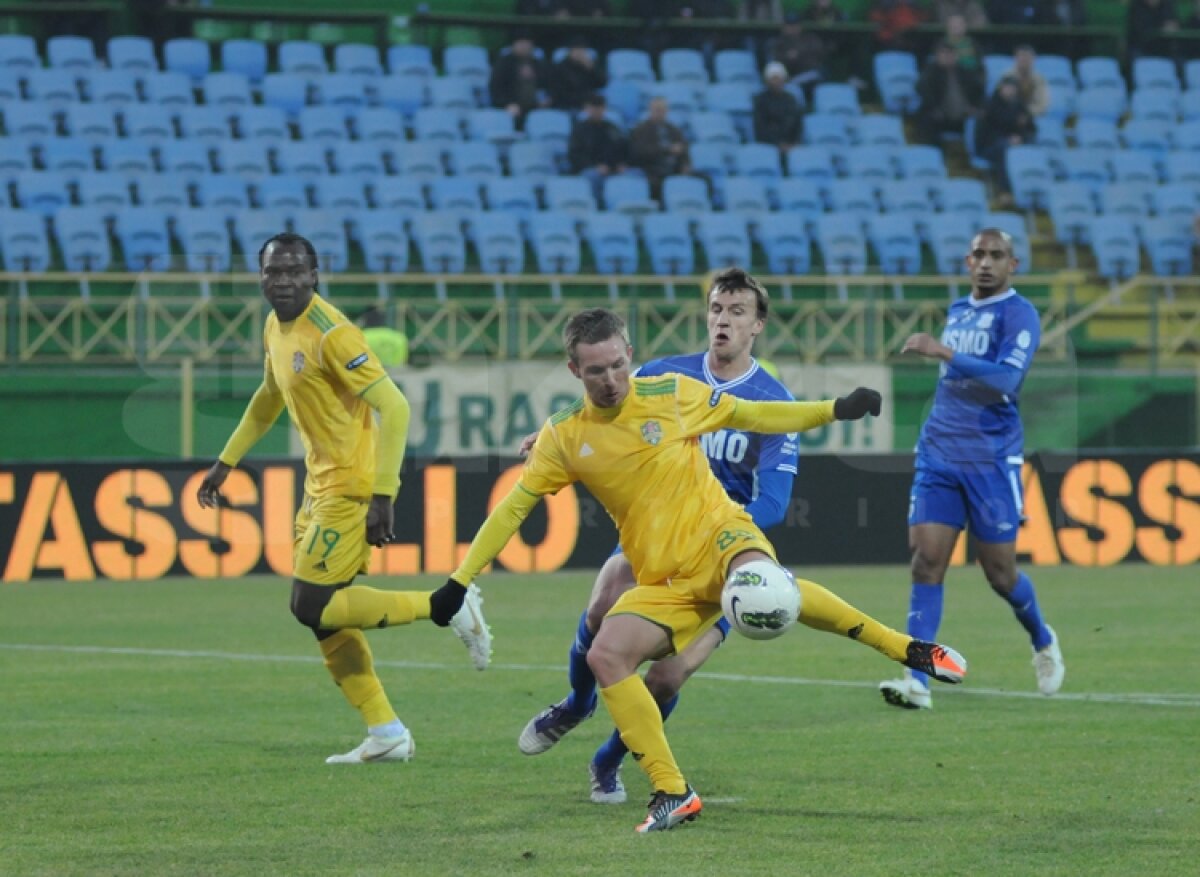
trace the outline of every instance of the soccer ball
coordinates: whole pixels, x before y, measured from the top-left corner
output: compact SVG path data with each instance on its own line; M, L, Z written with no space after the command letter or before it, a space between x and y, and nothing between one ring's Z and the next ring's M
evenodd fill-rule
M793 626L798 619L801 605L801 594L793 576L789 571L768 560L759 560L743 564L730 575L722 591L721 603L724 615L736 631L750 639L763 640L776 638Z

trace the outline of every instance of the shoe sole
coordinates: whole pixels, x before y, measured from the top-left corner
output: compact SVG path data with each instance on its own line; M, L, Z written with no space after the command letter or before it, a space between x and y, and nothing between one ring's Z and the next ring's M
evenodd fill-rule
M670 830L679 825L693 821L698 818L702 811L702 802L697 798L690 807L694 807L681 816L677 815L679 811L671 814L666 825L660 828L648 827L642 824L635 828L635 832L643 834L659 831L665 831Z
M898 690L880 686L880 692L886 703L896 707L913 710L926 709L931 709L931 705L922 705L915 703Z

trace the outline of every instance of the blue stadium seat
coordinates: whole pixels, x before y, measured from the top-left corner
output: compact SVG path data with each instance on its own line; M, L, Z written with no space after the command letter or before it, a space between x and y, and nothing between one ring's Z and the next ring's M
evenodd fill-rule
M659 56L659 69L660 79L664 81L678 82L701 86L709 84L709 76L702 53L695 49L682 48L664 49Z
M1048 90L1046 111L1036 120L1039 129L1043 120L1050 119L1060 122L1075 114L1077 96L1078 92L1074 89L1050 87Z
M689 219L684 215L669 213L647 215L642 222L642 235L650 261L652 272L657 275L675 276L692 274L695 266L694 244L689 228Z
M797 146L790 149L786 155L789 177L808 179L818 185L822 193L827 193L829 187L836 177L833 153L829 148L816 146Z
M481 179L503 175L498 150L491 143L473 142L466 142L452 145L447 153L449 166L453 174Z
M807 274L811 267L811 244L807 227L807 216L782 211L771 216L771 221L759 224L757 238L766 256L768 272L778 275L794 275Z
M605 179L603 189L604 209L611 211L616 211L633 215L656 212L659 205L651 199L648 180L644 176L622 175L611 175Z
M754 55L750 51L735 49L725 49L717 52L714 59L714 66L715 78L717 82L751 87L755 89L761 87L761 78Z
M1157 170L1157 161L1161 158L1165 163L1165 152L1158 154L1126 150L1113 155L1109 166L1113 169L1114 180L1119 183L1134 183L1149 186L1157 185L1159 181L1159 174Z
M615 112L623 122L622 127L629 128L636 124L641 116L645 99L643 85L638 82L627 80L616 80L608 83L603 90L610 112Z
M1134 59L1132 65L1132 75L1134 90L1148 89L1164 91L1175 95L1181 90L1178 74L1174 60L1163 57L1142 56Z
M237 214L234 222L236 238L243 253L244 266L246 271L257 274L259 270L258 253L264 242L272 237L289 229L290 217L281 212L261 210L245 210Z
M766 183L762 179L734 176L724 180L722 187L724 209L729 212L754 216L770 212L771 208L770 197Z
M1076 111L1080 119L1093 118L1108 120L1114 123L1118 121L1125 111L1126 99L1124 90L1106 87L1086 88L1078 94L1076 100Z
M1174 151L1167 154L1165 166L1167 180L1171 183L1200 183L1200 164L1197 160L1196 152L1191 151Z
M965 223L961 215L947 213L931 217L929 223L930 244L934 257L937 273L945 275L958 275L966 272L965 258L970 248L971 242L977 226Z
M1098 87L1107 87L1125 90L1125 81L1116 58L1109 56L1091 56L1080 59L1077 63L1076 68L1077 75L1081 88L1086 89Z
M17 70L23 74L41 67L41 60L37 52L36 44L33 38L27 35L11 34L0 35L0 68Z
M329 144L349 140L349 134L344 113L338 108L330 106L309 106L299 112L298 125L302 141Z
M406 231L406 219L404 213L388 210L373 210L359 214L357 218L358 238L364 257L365 266L368 271L380 273L400 273L407 270L409 262L409 240Z
M126 268L131 271L167 271L170 266L170 238L168 233L167 216L165 212L147 207L131 207L120 211L116 216L115 232L122 249Z
M207 210L183 210L175 219L174 227L184 258L186 269L191 272L206 273L223 273L230 270L232 261L232 249L226 218Z
M109 39L106 48L106 55L110 69L131 74L139 79L150 73L158 72L159 67L153 43L149 38L141 36L117 36Z
M858 120L856 128L858 143L862 146L903 147L906 142L902 123L900 118L896 116L883 114L867 114Z
M1186 124L1200 120L1200 89L1184 92L1179 99L1179 110L1180 118L1184 124Z
M66 271L95 272L108 270L112 260L112 252L103 211L90 207L64 207L54 215L54 227Z
M830 201L832 210L844 216L856 216L863 225L870 217L880 212L874 186L864 180L848 179L836 180L830 187Z
M325 210L299 210L294 215L295 231L311 241L318 255L318 264L321 271L336 273L345 272L349 266L349 248L343 218Z
M308 102L309 80L307 76L291 73L269 73L264 76L262 87L262 99L263 105L280 109L290 118L295 118Z
M868 222L868 236L878 258L882 272L886 274L920 274L921 264L921 245L915 222L911 217L901 214L882 214L871 218Z
M232 134L228 113L220 108L206 106L181 108L178 118L181 137L186 140L191 140L204 143L213 144L232 139Z
M545 201L547 210L575 214L593 214L597 209L592 189L588 181L580 177L556 177L548 180L545 185Z
M1050 90L1065 90L1073 92L1077 89L1077 83L1070 58L1062 55L1048 54L1038 54L1034 61L1034 69L1044 77Z
M898 149L897 158L902 178L937 181L943 180L948 176L944 155L939 148L927 145L908 145Z
M672 213L692 216L709 212L713 209L707 185L704 180L694 176L673 175L664 178L662 190L663 209Z
M194 177L214 172L208 144L184 140L179 141L167 141L162 144L159 151L160 170L165 173L176 173L190 177Z
M407 215L417 212L424 212L428 207L424 190L424 185L421 180L400 176L376 178L371 181L371 190L374 203L376 209L403 213Z
M416 44L390 46L387 51L387 62L389 73L399 76L414 76L429 80L437 74L432 61L432 52L428 46ZM448 73L458 74L457 66L458 58L464 48L469 49L472 53L482 51L486 62L486 51L477 46L464 47L458 46L446 47L444 59Z
M506 110L498 108L481 108L468 111L466 115L466 130L469 139L490 142L502 148L523 136L515 130L513 117Z
M788 214L794 218L801 218L808 235L815 232L817 219L823 214L825 203L821 190L814 180L795 177L788 177L778 183L776 190L780 211Z
M0 106L20 102L23 98L21 80L15 71L5 68L0 68Z
M896 174L893 158L897 153L893 148L877 146L853 146L845 150L844 157L847 176L854 179L870 181L877 189L885 183L895 178Z
M164 70L180 73L186 76L194 83L199 84L211 70L211 54L209 44L202 40L191 38L174 38L166 41L163 48Z
M1179 113L1179 97L1176 92L1160 89L1140 89L1133 92L1130 105L1131 116L1135 119L1145 119L1158 121L1164 123L1173 124L1177 121Z
M731 115L724 111L697 111L692 114L689 120L690 138L694 143L713 143L728 146L735 146L741 143L742 133Z
M1187 184L1175 184L1168 186L1160 186L1151 191L1155 216L1162 218L1170 218L1176 221L1191 223L1200 211L1200 188Z
M259 140L239 140L237 141L226 141L217 145L215 151L216 163L222 173L244 177L257 177L269 175L272 171L267 144Z
M155 173L155 166L149 143L142 140L123 140L119 139L102 143L100 149L102 168L110 172L117 172L130 176Z
M81 174L90 172L96 169L95 151L93 145L86 140L71 138L53 138L45 143L42 149L42 162L46 171L65 175L73 184Z
M176 175L166 174L149 174L136 178L137 200L138 206L151 207L161 210L171 217L175 217L192 207L189 191L190 186L187 180ZM239 206L245 208L249 203L245 196L245 186L237 181L242 187L243 200ZM201 179L201 184L216 179L221 179L220 175L210 175ZM206 209L211 210L213 205L206 201L201 201L201 205ZM217 210L214 214L220 215Z
M41 273L47 271L50 265L50 246L43 217L34 212L11 210L6 213L4 220L0 225L0 251L5 269L12 272L32 272Z
M64 70L46 69L35 69L28 74L26 81L26 88L29 99L40 103L56 111L64 110L66 106L81 100L75 74Z
M990 95L994 92L1002 76L1012 68L1013 60L1011 56L1003 54L987 54L982 59L986 93Z
M536 109L527 113L525 121L525 134L531 141L546 144L557 159L565 161L571 129L571 118L565 111L552 109Z
M1184 62L1184 85L1188 91L1200 91L1200 59L1189 59Z
M701 109L695 86L680 82L664 82L650 86L647 90L649 99L660 98L666 100L668 107L668 120L674 124L686 130L689 126L691 114Z
M816 113L811 113L805 116L804 127L804 135L805 143L815 146L822 146L836 151L843 150L849 147L851 140L845 117L841 116Z
M436 107L425 107L416 111L413 118L413 134L415 140L448 144L461 141L463 137L459 113Z
M818 223L817 240L826 274L856 275L865 273L867 264L866 251L866 240L863 229L862 217L855 214L831 213L821 217Z
M292 40L283 42L278 46L277 58L279 70L283 73L298 74L309 76L323 75L329 71L323 48L315 42Z
M1084 244L1090 240L1091 221L1096 215L1093 199L1089 189L1080 183L1067 181L1055 183L1050 187L1048 208L1056 240L1064 244Z
M649 85L656 81L649 54L643 50L635 49L612 49L606 59L607 72L609 81L634 81Z
M445 75L464 80L470 83L478 96L486 94L491 69L487 51L484 47L473 45L447 46L443 54L443 62Z
M319 177L329 172L329 164L326 149L322 144L299 141L291 141L279 145L275 151L275 157L280 173L309 178Z
M242 76L251 83L259 84L268 71L268 53L266 43L253 39L229 39L222 42L220 51L222 71Z
M730 169L732 150L729 146L723 144L709 143L700 143L691 145L689 152L691 165L694 172L715 182L728 175Z
M388 151L386 146L377 142L353 142L335 144L332 149L332 156L335 173L342 175L352 175L358 177L374 177L383 176L386 172L386 156Z
M94 143L115 138L118 132L115 110L110 106L98 104L76 104L68 107L64 119L64 126L69 136Z
M857 92L852 85L840 83L821 83L814 88L814 109L815 113L845 116L860 116L862 112L858 99Z
M176 112L180 109L194 104L194 92L190 81L186 75L178 72L163 72L150 75L146 78L144 85L148 104L157 104L162 108L170 108L170 112Z
M458 216L430 212L423 215L413 221L413 230L424 271L428 273L462 273L465 269L466 253L466 244Z
M1143 159L1149 158L1154 164L1155 176L1161 175L1171 140L1180 126L1159 121L1140 119L1129 119L1121 129L1121 138L1126 148L1136 154L1140 154Z
M136 81L130 72L121 70L100 70L91 72L83 80L85 92L93 103L106 105L118 108L127 108L138 101Z
M1094 151L1102 150L1107 153L1115 152L1119 147L1119 138L1117 126L1113 119L1091 118L1081 118L1077 121L1074 131L1075 145L1080 149Z
M286 115L280 108L272 106L252 106L236 111L234 123L239 139L278 142L291 139Z
M1067 139L1065 127L1062 119L1043 116L1037 119L1036 144L1050 150L1052 154L1067 148Z
M525 249L519 221L514 221L514 216L501 212L486 212L477 215L472 224L474 242L479 258L481 272L491 274L518 274L525 270Z
M45 216L51 216L59 209L70 204L69 179L64 175L55 173L38 171L27 171L18 174L16 181L16 203L20 208L39 213Z
M1140 271L1140 252L1135 223L1125 217L1109 216L1100 216L1092 221L1091 232L1091 242L1098 272L1101 277L1119 280L1127 279Z
M882 51L874 55L873 63L876 85L886 110L890 113L912 113L919 108L920 101L916 89L919 73L915 56L911 52L891 51Z
M575 217L569 214L548 211L533 214L529 223L529 238L533 248L539 271L544 274L578 274L581 267L581 244L575 225Z
M592 253L597 273L604 274L623 274L636 273L638 265L638 249L633 220L628 216L618 213L593 213L584 218L585 235Z
M28 143L15 137L0 138L0 186L5 188L16 179L23 172L31 171L33 167L32 152Z
M738 131L743 142L753 141L753 105L751 91L741 84L722 82L708 86L703 95L704 109L708 111L723 112L729 115Z
M373 45L358 43L344 43L334 46L334 69L339 73L363 77L378 77L383 75L383 68L378 48Z
M1137 222L1148 217L1150 212L1151 186L1134 183L1114 182L1105 187L1101 194L1101 213L1105 216L1113 216L1125 218L1132 222Z
M934 203L925 182L920 181L901 180L885 183L880 190L880 201L886 214L906 216L913 222L922 238L927 240L929 233L929 221L933 214ZM939 200L945 200L943 195Z
M1018 214L1010 212L993 212L985 215L981 223L981 228L997 228L1009 234L1013 241L1014 254L1019 261L1017 273L1028 273L1032 268L1032 249L1024 219Z
M776 146L762 143L748 143L734 148L732 153L733 159L733 168L735 175L750 177L767 181L778 180L784 175L780 152Z
M434 142L414 142L408 144L399 158L399 165L398 170L401 175L424 181L430 180L444 175L445 171L442 155L443 150L441 144Z
M399 112L406 121L411 120L418 109L430 103L428 81L420 77L410 76L388 76L381 80L378 90L380 103L385 108Z
M517 142L511 148L508 156L510 175L528 180L540 190L548 180L557 174L557 168L550 150L543 143Z
M404 118L399 111L385 107L368 107L358 112L353 118L353 125L357 140L367 142L393 144L400 143L406 139Z
M751 241L746 217L736 214L724 213L716 213L698 218L697 236L705 256L707 270L716 270L731 266L748 266L751 261Z
M263 177L254 183L257 205L260 209L290 212L309 208L308 186L305 180L289 175Z
M538 210L537 194L533 185L528 179L503 177L488 179L483 187L488 210L501 211L519 216L523 224L527 222L530 215Z
M1011 182L1014 201L1017 207L1028 210L1045 208L1050 184L1055 179L1047 151L1043 147L1028 145L1015 145L1008 149L1005 156L1008 174Z
M81 205L101 211L106 219L114 218L117 210L132 205L129 183L126 175L103 172L89 172L79 176L76 182L79 201Z
M443 177L432 181L429 186L430 201L434 209L444 212L453 212L461 215L482 210L481 186L478 180L459 177Z
M467 79L443 78L431 80L429 88L430 102L433 106L466 110L474 109L479 105L474 89Z
M84 37L60 35L51 37L46 42L47 63L50 67L76 71L94 70L98 65L92 41Z
M1193 251L1194 241L1190 221L1181 221L1175 217L1146 219L1140 225L1141 238L1150 260L1152 272L1160 276L1190 276L1193 271Z
M250 87L250 80L242 73L225 71L211 73L205 77L202 89L206 106L219 108L225 111L234 111L253 106L254 102Z
M312 78L315 100L319 104L338 109L348 116L369 104L365 81L359 77L342 73L330 73Z
M1108 157L1101 152L1085 149L1069 149L1064 151L1062 163L1066 170L1067 179L1083 183L1097 196L1099 192L1112 178Z

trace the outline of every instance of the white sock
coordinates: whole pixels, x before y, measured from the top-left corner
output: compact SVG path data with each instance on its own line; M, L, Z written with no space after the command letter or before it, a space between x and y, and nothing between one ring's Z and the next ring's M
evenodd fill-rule
M403 735L406 731L406 726L398 719L382 725L369 726L368 731L373 736L381 738L391 738Z

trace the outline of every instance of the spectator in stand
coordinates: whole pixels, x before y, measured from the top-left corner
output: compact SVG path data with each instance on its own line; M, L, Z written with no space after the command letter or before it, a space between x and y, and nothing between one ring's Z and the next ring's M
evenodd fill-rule
M987 26L989 22L988 16L979 0L935 0L935 14L938 21L945 24L951 15L962 15L969 29L976 29Z
M634 128L630 135L630 163L644 172L650 183L652 197L658 199L661 195L662 182L667 176L687 173L691 170L687 141L681 129L667 120L669 108L666 99L656 96L650 102L647 117Z
M914 43L912 29L926 20L925 11L911 0L875 0L868 15L869 21L877 25L876 40L878 50L890 50L913 51Z
M754 135L757 142L775 144L783 154L791 147L802 141L803 119L801 108L795 96L785 89L788 71L781 62L771 61L764 69L765 88L754 97L753 108Z
M919 134L924 142L937 145L943 134L962 135L964 123L968 118L979 115L983 106L985 94L985 84L979 71L962 67L958 62L957 50L948 42L942 41L937 46L934 57L926 65L918 81L917 90L922 104L916 116Z
M603 87L605 83L605 77L596 64L595 53L582 39L573 41L567 54L554 68L551 80L551 91L555 107L570 110L579 110L589 96Z
M1008 149L1014 145L1032 143L1036 138L1036 126L1033 117L1021 98L1019 84L1013 76L1005 75L1000 81L985 109L976 134L976 148L978 153L990 163L994 181L1000 195L996 207L1009 207L1012 202L1010 181L1007 174L1005 157Z
M820 36L806 29L798 12L788 12L785 17L780 33L772 42L770 52L771 60L782 64L793 84L803 89L806 97L810 101L816 85L824 79L824 66L828 53L828 46Z
M606 116L607 104L604 95L595 92L584 101L584 116L575 123L568 143L568 161L572 172L588 179L592 186L597 202L601 201L605 181L610 175L623 173L627 166L629 144L623 131Z
M966 18L959 14L955 13L948 16L945 22L945 32L943 40L956 48L959 65L967 69L978 70L981 65L978 48L974 40L970 35Z
M1165 48L1159 34L1164 31L1174 31L1180 29L1173 2L1165 0L1132 0L1129 6L1127 21L1127 39L1131 55L1155 55Z
M513 40L510 51L499 58L493 66L489 86L492 104L505 109L513 116L518 125L522 124L525 114L533 109L550 105L546 92L549 80L545 63L535 56L534 45L529 36L519 35Z
M1014 50L1014 65L1006 74L1016 79L1021 97L1029 111L1035 116L1043 114L1049 106L1049 87L1044 77L1034 67L1036 56L1034 49L1029 44L1021 44Z

